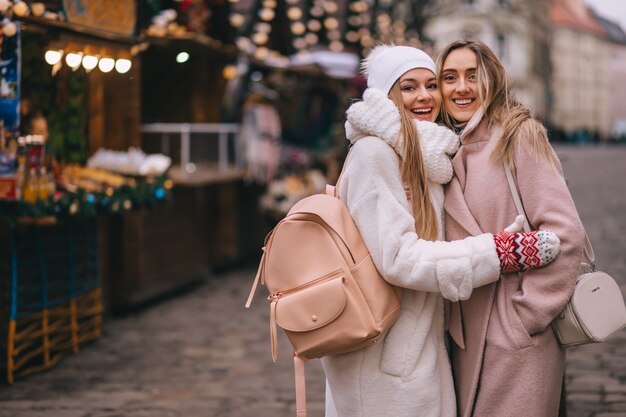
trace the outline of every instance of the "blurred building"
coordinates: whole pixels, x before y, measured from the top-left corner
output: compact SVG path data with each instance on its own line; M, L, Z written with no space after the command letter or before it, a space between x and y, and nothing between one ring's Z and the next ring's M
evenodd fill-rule
M609 43L609 64L611 77L609 86L610 90L609 99L611 132L609 136L615 139L626 137L626 83L623 81L626 80L626 34L622 28L616 23L596 14L595 16L606 32Z
M424 34L433 45L435 53L449 42L461 38L472 38L482 40L494 50L505 66L513 88L520 99L532 109L537 117L544 119L549 115L551 66L549 57L550 35L550 23L548 17L548 3L544 0L431 0L426 12L429 17L424 29Z
M615 95L611 90L611 45L607 40L605 30L592 13L583 0L552 0L550 11L550 19L553 25L553 41L551 50L553 71L553 99L550 118L553 125L564 130L567 135L584 135L581 139L585 140L595 134L605 137L609 134L611 126L611 95Z

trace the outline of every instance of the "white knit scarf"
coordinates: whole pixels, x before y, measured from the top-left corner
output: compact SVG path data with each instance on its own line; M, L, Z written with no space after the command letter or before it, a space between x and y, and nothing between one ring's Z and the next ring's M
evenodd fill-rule
M400 133L400 114L398 109L395 105L381 90L370 88L365 91L362 101L352 104L347 111L347 119L345 126L347 139L353 144L360 139L367 136L375 136L383 140L391 146L399 156L403 157L403 139ZM422 121L415 121L420 140L420 145L427 176L429 180L439 184L445 184L451 180L453 173L451 158L458 148L460 142L458 136L448 128L432 122Z

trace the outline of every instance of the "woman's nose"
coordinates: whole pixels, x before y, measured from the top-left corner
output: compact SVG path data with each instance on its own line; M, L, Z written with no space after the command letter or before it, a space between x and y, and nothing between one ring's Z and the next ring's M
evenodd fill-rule
M467 92L469 91L469 87L467 81L462 79L461 78L458 82L457 89L458 92Z
M423 101L427 101L430 97L430 93L429 95L428 92L425 88L418 90L417 100L421 102Z

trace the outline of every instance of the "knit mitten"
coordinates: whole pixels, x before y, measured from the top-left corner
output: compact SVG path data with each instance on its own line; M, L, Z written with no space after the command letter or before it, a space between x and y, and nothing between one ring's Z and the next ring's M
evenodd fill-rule
M511 272L524 271L530 268L535 268L545 266L554 260L560 251L560 239L551 231L540 230L530 232L514 233L502 231L494 236L497 254L499 258L502 272Z

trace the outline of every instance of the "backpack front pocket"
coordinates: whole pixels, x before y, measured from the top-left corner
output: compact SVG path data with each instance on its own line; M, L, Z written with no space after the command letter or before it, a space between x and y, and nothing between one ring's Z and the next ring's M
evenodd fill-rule
M271 316L270 321L283 328L295 350L300 356L310 359L323 356L329 352L345 346L351 347L345 351L354 350L368 344L368 340L372 338L370 313L362 305L361 297L354 294L345 275L345 271L341 270L328 277L322 282L316 281L315 285L310 285L272 296Z

